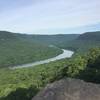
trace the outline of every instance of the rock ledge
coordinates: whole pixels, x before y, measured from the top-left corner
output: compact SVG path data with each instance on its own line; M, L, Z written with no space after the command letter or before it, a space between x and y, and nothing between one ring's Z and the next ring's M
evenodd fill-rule
M37 97L36 95L32 100L100 100L100 85L89 83L87 83L81 80L66 78L68 79L63 79L59 81L55 82L51 84L47 85L47 87L38 94L37 93Z

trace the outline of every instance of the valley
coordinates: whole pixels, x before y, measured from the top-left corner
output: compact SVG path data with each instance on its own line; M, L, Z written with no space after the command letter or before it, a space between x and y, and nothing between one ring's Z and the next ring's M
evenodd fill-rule
M100 100L100 9L100 0L0 0L0 100Z
M0 31L0 100L30 100L44 87L48 84L66 77L75 78L81 79L88 82L98 83L99 84L100 82L100 78L99 80L100 74L100 70L99 66L100 62L100 32L87 32L83 34L74 34L54 35L30 35ZM18 65L22 65L23 66L18 66ZM11 69L8 68L10 67ZM19 68L22 67L24 68Z

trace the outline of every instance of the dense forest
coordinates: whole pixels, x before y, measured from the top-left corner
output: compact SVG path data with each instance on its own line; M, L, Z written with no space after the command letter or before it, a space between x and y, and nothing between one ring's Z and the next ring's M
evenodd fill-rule
M59 40L63 42L62 46L67 49L75 50L75 54L72 58L64 59L46 64L36 66L36 67L25 68L12 70L8 68L4 68L3 65L0 69L0 100L31 100L31 98L35 95L45 86L49 83L53 82L62 78L67 77L76 78L81 79L85 81L92 82L99 84L100 82L100 67L99 69L100 61L100 32L91 32L93 33L88 32L87 33L71 38L67 42L67 38L64 40L65 39ZM31 35L27 37L27 35L22 35L21 40L23 39L25 44L24 45L25 47L26 41L30 41L33 45L34 44L33 41L35 41L37 43L38 40L33 39L34 36L32 35L31 37ZM51 44L54 45L54 44L60 48L61 48L61 45L58 41L56 45L54 41L54 43ZM60 51L61 53L60 49L56 49L51 52L55 51L59 53ZM42 44L41 46L41 49L44 48ZM40 42L43 44L44 40ZM47 52L50 54L51 50ZM48 46L49 42L45 45ZM4 41L4 39L1 39L1 41ZM15 43L18 43L18 45L20 41L19 41ZM9 39L9 41L11 40L13 39ZM18 48L16 51L18 52ZM7 36L10 38L12 37ZM14 41L15 41L16 37L15 40L13 37ZM19 35L17 34L16 34L17 36ZM33 48L34 46L34 45L32 46ZM32 49L34 50L36 48ZM66 44L65 42L66 39ZM46 39L45 41L47 41ZM11 41L10 43L12 43ZM39 41L38 43L40 43ZM17 47L16 45L15 47ZM21 47L20 49L22 49ZM57 36L58 38L58 35ZM39 46L40 48L40 45ZM34 54L34 51L33 52ZM55 55L55 52L54 53Z
M28 35L22 35L20 34L7 32L1 31L0 34L0 67L11 67L15 65L23 64L33 62L40 60L49 58L57 55L63 52L58 48L54 47L50 47L49 45L44 44L40 42L37 42L33 40L33 41L26 36Z
M79 53L83 53L87 51L91 48L94 48L100 46L100 31L95 31L97 32L88 32L81 34L66 34L60 35L62 34L54 35L30 35L30 37L32 40L39 41L43 43L50 44L54 45L60 48L63 48L73 50ZM85 43L85 47L84 45Z
M100 62L100 48L94 48L96 49L92 49L84 56L76 55L78 56L71 58L73 59L66 59L54 62L48 64L40 65L35 67L22 69L11 70L9 69L1 69L0 72L0 92L1 100L29 100L41 89L47 84L55 81L65 77L69 77L82 79L86 81L97 83L100 83L100 78L99 80L100 74L100 70L99 66Z
M86 52L91 48L93 48L100 47L100 31L96 31L98 32L87 32L83 34L82 34L75 39L67 43L66 44L65 48L68 48L74 50L79 53L81 54Z

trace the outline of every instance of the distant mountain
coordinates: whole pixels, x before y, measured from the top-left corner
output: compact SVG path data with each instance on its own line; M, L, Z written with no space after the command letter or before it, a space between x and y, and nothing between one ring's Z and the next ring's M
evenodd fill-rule
M16 39L16 37L17 39L16 34L12 34L11 32L4 31L0 31L0 40L5 40Z
M39 41L43 41L49 43L53 43L61 41L69 41L74 39L78 37L80 35L78 34L60 34L56 35L33 35L33 38L39 40Z
M98 32L87 32L81 35L76 39L79 40L83 40L90 41L88 40L93 41L100 41L100 31L96 31Z
M100 31L96 32L87 32L82 34L75 39L67 43L66 44L66 48L68 48L74 50L78 52L82 52L81 53L86 51L90 49L91 48L100 47Z
M80 35L78 34L59 34L57 35L31 35L31 39L35 40L36 41L46 44L50 44L55 45L59 47L64 48L65 47L67 42L74 40Z

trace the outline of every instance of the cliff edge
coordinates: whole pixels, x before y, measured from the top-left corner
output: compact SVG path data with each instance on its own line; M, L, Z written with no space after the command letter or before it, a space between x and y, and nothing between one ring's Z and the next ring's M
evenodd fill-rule
M72 79L68 78L67 79L63 79L59 81L57 81L51 84L47 85L47 87L43 90L39 92L41 93L39 93L31 100L100 100L100 85L89 83L87 83L81 80L76 79Z

